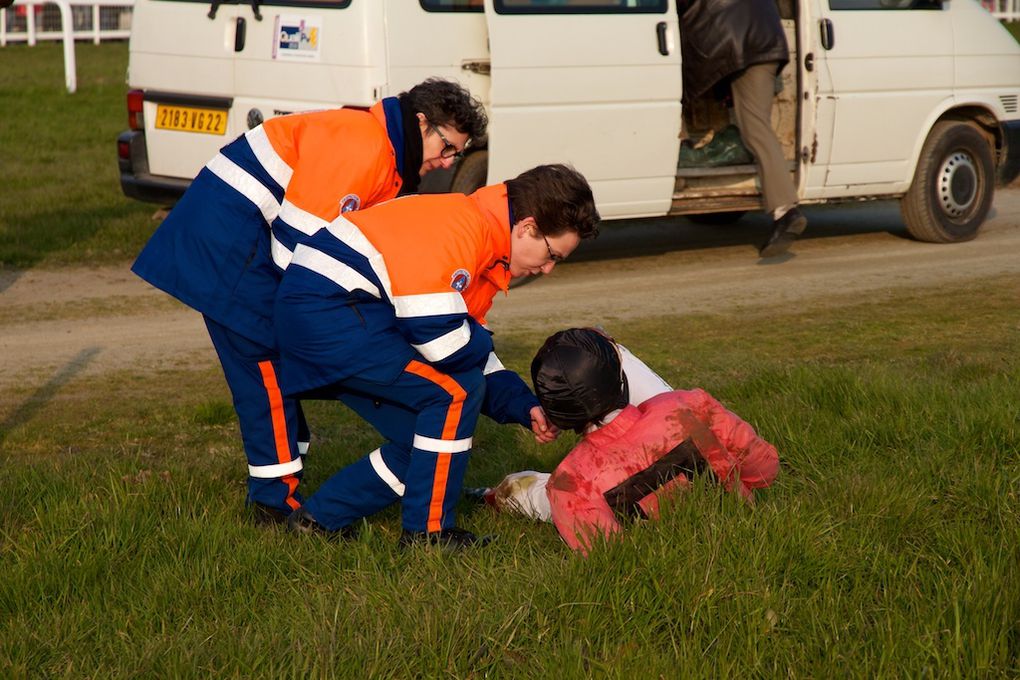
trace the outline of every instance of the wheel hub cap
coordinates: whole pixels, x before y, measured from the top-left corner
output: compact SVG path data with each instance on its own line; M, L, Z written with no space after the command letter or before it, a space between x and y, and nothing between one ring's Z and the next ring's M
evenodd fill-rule
M939 169L937 190L939 203L948 215L955 218L962 216L975 202L977 195L977 172L972 158L968 154L958 151L949 156Z

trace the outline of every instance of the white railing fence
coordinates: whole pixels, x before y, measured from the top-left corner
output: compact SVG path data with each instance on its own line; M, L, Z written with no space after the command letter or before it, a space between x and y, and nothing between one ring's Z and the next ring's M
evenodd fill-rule
M988 10L995 17L1007 21L1020 21L1020 0L981 0L981 6Z
M14 42L23 42L34 46L39 40L63 40L65 80L68 91L72 93L76 91L76 67L74 45L75 39L88 39L98 44L105 39L127 39L130 35L131 12L135 0L15 0L13 6L0 10L0 48Z
M981 0L983 6L991 12L998 19L1006 21L1020 21L1020 0Z

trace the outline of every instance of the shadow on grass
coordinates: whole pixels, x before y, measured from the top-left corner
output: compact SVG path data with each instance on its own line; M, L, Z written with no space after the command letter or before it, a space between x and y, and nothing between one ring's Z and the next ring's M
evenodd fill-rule
M29 421L33 415L51 401L60 389L85 369L92 360L101 350L98 346L84 349L73 359L62 368L49 380L12 412L0 425L0 446L4 443L8 433L16 427Z

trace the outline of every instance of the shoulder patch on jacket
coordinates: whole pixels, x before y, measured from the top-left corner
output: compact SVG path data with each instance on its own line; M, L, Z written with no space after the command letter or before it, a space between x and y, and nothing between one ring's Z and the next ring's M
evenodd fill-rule
M465 288L469 285L471 277L469 272L462 268L454 272L451 279L450 287L459 292L463 292Z
M341 214L358 210L361 204L361 200L358 195L353 193L345 196L339 201L339 211Z

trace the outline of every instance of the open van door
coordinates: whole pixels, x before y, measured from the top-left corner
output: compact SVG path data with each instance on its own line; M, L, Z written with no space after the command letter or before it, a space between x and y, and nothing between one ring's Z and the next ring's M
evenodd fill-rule
M819 152L820 162L828 162L824 196L833 197L880 193L897 184L905 188L912 174L912 163L921 141L918 136L931 125L932 113L948 106L954 84L954 36L948 0L814 0L817 4L819 50L815 53L818 72L818 96L820 101L819 140L832 146Z
M485 0L491 59L491 109L489 135L489 183L506 180L537 164L557 162L569 163L585 175L592 186L602 217L663 215L668 212L674 188L679 150L681 78L678 20L673 0Z

